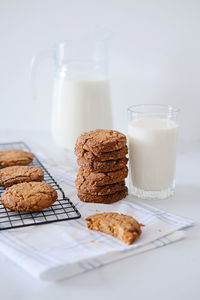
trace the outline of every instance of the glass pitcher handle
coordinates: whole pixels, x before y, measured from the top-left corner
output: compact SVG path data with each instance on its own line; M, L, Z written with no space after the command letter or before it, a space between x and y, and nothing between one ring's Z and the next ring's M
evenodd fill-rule
M42 61L46 60L48 58L52 57L52 50L45 50L38 53L38 54L32 57L30 68L30 84L32 96L34 100L36 100L38 95L37 90L37 76L38 68Z

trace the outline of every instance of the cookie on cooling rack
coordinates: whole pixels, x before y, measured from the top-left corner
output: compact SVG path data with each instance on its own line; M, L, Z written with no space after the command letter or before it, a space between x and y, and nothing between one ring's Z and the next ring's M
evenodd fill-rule
M10 166L12 167L7 167L0 170L0 186L9 187L15 184L21 183L24 182L28 182L35 181L39 182L43 180L44 178L44 174L43 170L39 167L33 166Z
M6 190L1 196L1 201L4 207L10 209L10 210L28 212L40 211L51 206L57 199L58 196L56 190L52 186L45 182L26 182L17 184L16 184L6 189Z
M34 158L33 154L22 150L2 150L4 151L0 151L0 166L3 167L13 166L20 165L27 165L32 162L33 158Z

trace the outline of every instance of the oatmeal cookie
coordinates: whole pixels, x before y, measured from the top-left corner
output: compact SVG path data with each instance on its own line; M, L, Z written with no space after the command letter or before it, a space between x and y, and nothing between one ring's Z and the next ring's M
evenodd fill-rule
M129 168L125 167L119 170L110 172L93 172L87 168L83 167L80 167L77 174L76 183L77 188L80 188L81 185L89 187L92 186L101 186L108 185L120 182L122 181L127 177L128 173L128 169Z
M107 195L115 193L123 190L125 186L125 181L123 181L121 182L109 185L101 186L92 186L82 185L79 187L77 187L78 191L85 194L87 193L91 195L95 195L98 196L103 195Z
M125 157L128 152L128 147L126 146L118 150L109 152L99 152L97 156L93 153L89 151L84 150L82 147L78 146L76 146L75 149L75 153L78 159L83 158L88 161L90 162L95 161L101 162L102 161L117 160Z
M90 162L83 158L78 158L77 161L78 165L81 166L85 167L91 170L91 171L108 172L117 170L121 169L127 165L128 160L125 156L124 158L116 160L104 161L105 162L91 161Z
M0 151L0 166L3 167L13 166L20 165L27 165L32 162L34 156L31 153L23 151L24 150L2 150L4 151Z
M98 231L114 236L118 238L128 245L132 244L141 234L142 233L141 228L142 224L138 223L133 217L127 215L116 213L100 213L102 214L97 214L89 216L86 218L87 226L89 229Z
M81 134L78 138L76 142L76 146L80 147L85 150L89 151L97 155L102 152L109 152L117 150L122 148L126 146L126 136L123 134L117 131L113 130L97 129L97 130L86 132Z
M42 169L38 167L32 166L10 166L12 167L7 167L0 170L0 186L9 187L15 184L21 183L23 182L38 181L38 182L43 180L44 178L44 173Z
M44 209L52 205L56 201L57 197L57 193L55 189L50 185L44 182L27 182L23 183L16 184L6 189L6 190L1 196L1 201L4 207L16 211L30 212L39 211Z
M128 192L128 189L125 185L122 190L112 194L102 195L97 195L99 196L93 195L91 195L87 193L78 192L78 196L80 200L84 202L97 203L112 204L110 203L116 202L120 200L121 200L127 196Z

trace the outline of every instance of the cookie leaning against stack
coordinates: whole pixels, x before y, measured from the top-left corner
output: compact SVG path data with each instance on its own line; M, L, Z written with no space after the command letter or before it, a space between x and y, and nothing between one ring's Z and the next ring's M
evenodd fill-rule
M78 190L78 196L83 202L106 203L112 203L120 200L126 197L128 190L125 184L125 179L128 175L127 160L126 155L128 151L126 144L126 136L118 131L98 129L96 130L81 134L76 143L75 149L75 153L77 157L77 162L80 167L77 174L76 182L76 186Z

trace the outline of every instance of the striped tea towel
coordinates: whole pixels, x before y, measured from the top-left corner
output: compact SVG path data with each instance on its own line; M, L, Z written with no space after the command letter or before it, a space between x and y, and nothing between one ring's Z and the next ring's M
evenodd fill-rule
M174 215L144 204L139 201L135 202L130 194L127 198L111 205L82 203L77 197L74 182L74 173L69 164L68 172L62 168L58 170L57 166L52 163L48 165L47 161L42 161L45 165L56 178L65 193L77 207L81 213L82 219L28 227L0 232L0 251L36 278L48 281L53 281L73 276L80 273L95 269L104 265L120 259L172 243L184 237L183 229L192 225L192 221ZM145 225L142 229L143 232L139 239L131 246L127 246L122 242L116 238L99 232L88 230L84 218L89 215L102 212L119 212L132 216Z

